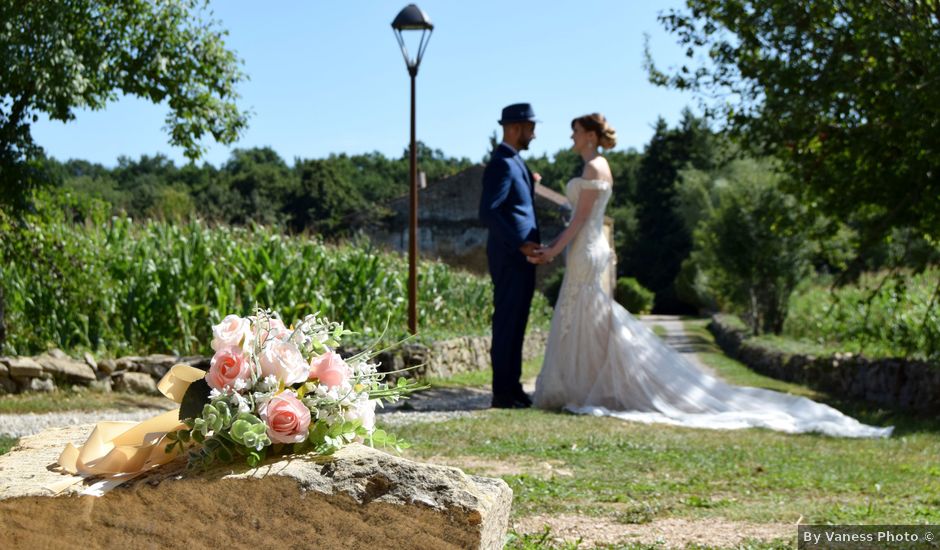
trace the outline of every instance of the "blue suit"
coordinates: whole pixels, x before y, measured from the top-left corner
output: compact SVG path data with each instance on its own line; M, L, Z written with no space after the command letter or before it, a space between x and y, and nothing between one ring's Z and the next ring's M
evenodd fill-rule
M519 155L506 145L501 143L493 152L484 172L482 193L479 212L480 218L488 227L487 255L490 273L494 284L494 312L492 320L492 339L491 356L493 372L493 396L513 397L523 392L520 382L522 366L522 350L529 311L535 287L535 266L527 261L519 248L527 241L540 243L539 229L534 210L534 183L532 175Z

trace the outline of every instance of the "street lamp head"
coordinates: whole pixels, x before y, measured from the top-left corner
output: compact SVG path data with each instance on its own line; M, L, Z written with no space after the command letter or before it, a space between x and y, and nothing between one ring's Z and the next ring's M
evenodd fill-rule
M401 49L407 67L412 77L416 74L433 30L433 25L425 13L414 4L410 4L400 11L392 23L392 26ZM409 56L403 35L403 31L420 31L421 35L417 50L417 55L413 58Z

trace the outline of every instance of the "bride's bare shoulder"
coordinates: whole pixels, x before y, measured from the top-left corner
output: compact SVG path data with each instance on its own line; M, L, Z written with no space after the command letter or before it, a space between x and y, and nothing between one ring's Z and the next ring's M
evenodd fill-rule
M611 182L612 180L611 170L607 161L604 157L599 156L585 164L583 172L583 178L590 180L601 180Z

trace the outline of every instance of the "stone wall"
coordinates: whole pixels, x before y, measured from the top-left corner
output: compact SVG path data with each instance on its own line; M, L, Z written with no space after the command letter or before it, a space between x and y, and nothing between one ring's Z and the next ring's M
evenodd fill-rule
M779 379L803 384L845 398L859 399L890 408L928 414L940 413L940 366L928 362L901 358L873 359L850 353L838 353L832 356L818 357L810 355L790 354L760 344L749 339L747 331L733 326L725 316L715 315L708 327L718 344L726 354L740 361L756 372Z
M87 352L81 359L73 359L58 349L33 357L0 357L0 395L10 393L53 391L57 388L85 388L100 392L121 391L159 395L156 384L174 364L181 363L204 369L208 368L209 357L194 356L182 357L170 355L129 356L116 359L97 360ZM434 342L430 345L407 344L379 355L376 360L382 363L381 369L386 372L409 367L418 367L408 376L425 376L446 377L454 374L490 368L489 350L490 336L462 337ZM524 359L535 357L544 351L547 335L544 331L534 330L527 334L524 351ZM359 350L342 349L341 353L347 357Z

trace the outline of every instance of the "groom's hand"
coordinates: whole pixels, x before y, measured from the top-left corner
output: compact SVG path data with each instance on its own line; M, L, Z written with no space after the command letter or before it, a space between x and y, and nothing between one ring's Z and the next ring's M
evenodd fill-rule
M537 258L542 255L542 248L540 244L531 241L527 241L522 244L519 249L522 254L529 258Z

